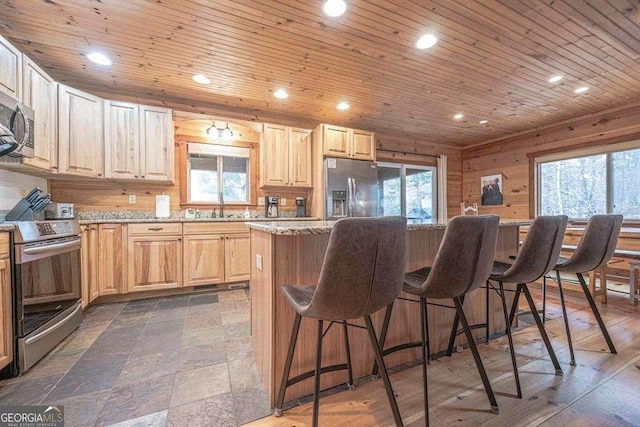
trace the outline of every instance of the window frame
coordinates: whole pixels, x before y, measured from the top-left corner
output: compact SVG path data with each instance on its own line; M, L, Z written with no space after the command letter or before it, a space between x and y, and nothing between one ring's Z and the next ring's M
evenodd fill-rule
M437 166L427 165L423 165L412 163L407 163L384 161L376 161L377 167L385 167L400 169L401 191L400 197L401 209L401 216L406 217L406 169L427 170L432 171L432 201L433 199L432 215L431 219L433 223L438 223L438 179ZM380 213L381 208L379 205L378 209Z
M189 172L190 164L189 159L188 144L193 143L226 146L228 147L249 148L247 179L248 202L224 201L224 206L231 206L234 208L241 208L245 207L254 208L257 206L257 172L258 168L256 163L258 157L256 144L244 141L235 141L228 143L220 141L211 142L208 138L188 135L176 135L178 150L178 154L180 173L180 208L197 208L210 209L221 206L220 201L212 202L189 202ZM218 158L218 166L221 162Z
M640 149L640 140L635 139L605 146L597 146L586 148L557 152L549 154L534 156L533 161L534 180L535 186L534 192L535 210L535 217L539 216L542 210L540 189L541 187L541 176L540 169L542 164L565 160L574 159L599 155L605 155L605 164L606 214L613 214L613 170L611 166L612 162L612 154L620 152ZM625 219L624 223L640 224L640 218ZM586 222L589 218L570 218L571 221L577 223Z

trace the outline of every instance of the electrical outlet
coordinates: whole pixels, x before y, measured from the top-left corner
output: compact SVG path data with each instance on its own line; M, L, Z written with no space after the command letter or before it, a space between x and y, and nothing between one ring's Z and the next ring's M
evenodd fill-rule
M280 198L280 205L282 206L286 206L287 202L287 199L285 198Z
M134 194L130 194L129 197L129 203L131 204L135 204L136 202L136 195Z
M264 206L265 204L265 197L258 197L258 205L260 206Z
M262 256L257 254L256 255L256 269L262 271L263 269L262 260Z

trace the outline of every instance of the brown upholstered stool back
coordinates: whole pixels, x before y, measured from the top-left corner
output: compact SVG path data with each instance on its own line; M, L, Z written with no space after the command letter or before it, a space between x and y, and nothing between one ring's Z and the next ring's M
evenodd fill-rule
M563 263L555 267L560 271L574 273L581 273L593 270L598 268L609 261L614 254L623 220L623 215L594 215L589 220L579 244L577 248L571 257Z
M406 219L402 217L382 217L380 218L347 218L338 220L333 227L316 290L310 303L303 315L326 320L344 320L360 318L368 315L390 304L399 294L403 286L404 274Z
M557 216L539 216L531 224L523 244L519 251L513 264L499 277L491 276L497 280L510 283L527 283L535 281L546 274L554 268L560 253L568 218L565 214Z
M499 217L495 215L483 215L479 216L458 216L451 219L448 224L442 241L428 277L422 286L423 295L428 298L455 298L463 295L475 289L485 283L490 274L493 263L499 224Z

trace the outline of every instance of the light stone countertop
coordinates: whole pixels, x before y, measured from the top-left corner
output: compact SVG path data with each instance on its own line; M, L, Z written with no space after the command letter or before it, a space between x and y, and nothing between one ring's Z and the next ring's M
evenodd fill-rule
M246 222L248 228L259 231L277 235L304 235L329 234L336 221L301 221L293 223L282 221L274 221L270 222ZM446 229L446 223L431 223L413 224L409 223L407 226L407 231L442 229ZM509 226L523 226L531 224L531 220L505 220L500 222L500 226L508 227Z
M205 218L197 218L191 219L183 218L173 218L106 218L84 219L79 220L79 225L96 224L117 224L140 223L174 223L197 222L215 223L220 222L273 222L274 218L256 218L246 219L237 217L229 218L213 218L209 217ZM317 219L312 217L304 218L289 217L285 218L277 218L278 222L288 223L294 221L298 221L309 222Z
M15 226L16 225L7 223L8 224L0 223L0 231L11 231L15 230Z

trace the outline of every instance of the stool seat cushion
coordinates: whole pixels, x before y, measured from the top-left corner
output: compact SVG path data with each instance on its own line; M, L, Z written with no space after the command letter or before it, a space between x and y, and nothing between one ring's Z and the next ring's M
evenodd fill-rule
M432 267L425 267L418 270L405 274L403 290L408 293L415 295L420 295L422 292L422 286L428 277Z
M513 264L509 263L498 261L494 261L490 278L492 280L500 281L504 274L512 265Z
M284 285L283 285L282 284L281 290L288 301L299 314L304 315L310 304L315 291L315 286Z

